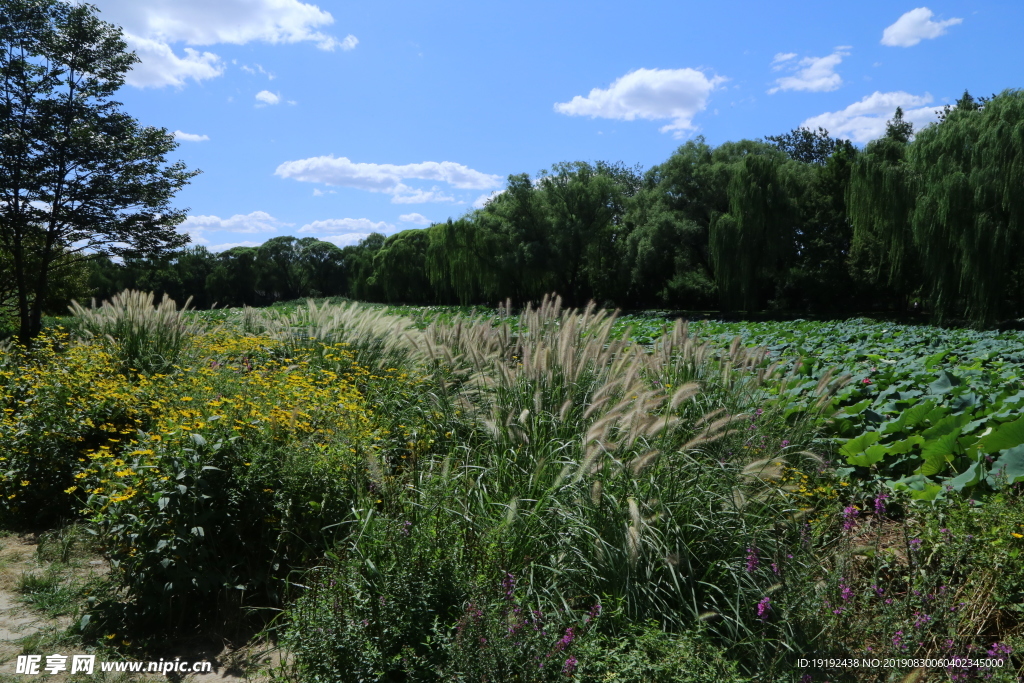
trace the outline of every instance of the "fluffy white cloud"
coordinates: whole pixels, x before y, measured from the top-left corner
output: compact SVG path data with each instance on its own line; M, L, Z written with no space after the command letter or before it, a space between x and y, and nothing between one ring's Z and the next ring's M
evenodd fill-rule
M416 203L446 201L454 201L454 197L444 194L435 187L428 191L407 186L401 181L411 179L440 181L459 189L484 189L498 186L501 181L499 176L483 173L454 162L425 162L401 165L353 162L346 157L337 158L331 155L284 162L274 171L277 176L308 182L313 182L391 194L393 203Z
M210 52L200 52L192 48L185 48L183 57L176 55L168 44L155 40L143 38L126 31L124 37L130 49L134 50L142 61L136 64L126 77L126 83L138 87L161 87L169 85L180 87L189 79L200 81L218 76L224 72L225 64L219 56Z
M248 214L237 214L225 219L214 215L191 215L178 227L192 234L203 231L226 231L238 233L250 233L273 232L283 227L289 227L295 224L280 221L264 211L255 211Z
M173 133L174 139L190 142L198 142L207 141L210 139L208 135L204 135L187 133L176 129Z
M798 61L794 67L795 75L782 77L776 80L776 86L768 90L768 95L781 91L795 90L802 91L821 92L834 91L842 85L842 78L835 72L835 68L839 65L844 57L849 55L848 46L840 46L830 55L823 57L807 57ZM779 58L786 57L782 62L787 61L796 55L777 55L772 65L781 66Z
M105 19L123 27L130 48L136 50L142 60L129 75L128 82L138 87L182 86L189 78L198 81L223 74L223 63L217 55L208 52L200 53L186 47L184 57L177 56L171 47L175 42L199 47L224 43L240 45L256 41L274 44L312 42L324 50L351 50L359 41L350 35L340 41L318 29L334 23L331 14L314 5L298 0L147 0L94 0Z
M314 221L303 226L297 231L301 233L336 233L357 231L367 233L373 232L386 233L393 230L395 226L384 221L375 222L366 218L343 218L339 219L330 219Z
M399 221L413 223L419 225L428 225L432 222L421 214L413 212L415 213L404 214L399 216Z
M255 95L255 99L265 104L274 105L278 104L280 101L280 96L267 90L262 90Z
M608 89L593 88L586 97L578 95L568 102L554 104L555 112L573 116L585 116L632 121L638 118L650 120L671 119L672 123L661 127L660 132L672 131L676 137L681 137L684 131L693 129L692 118L705 109L709 95L718 85L728 79L720 76L709 77L693 68L678 69L637 69L615 80Z
M927 106L934 98L929 94L918 96L901 91L881 93L877 91L842 110L835 112L828 112L809 118L802 123L801 127L815 129L820 126L826 129L834 136L846 138L858 143L864 143L882 136L885 132L886 122L891 119L897 107L902 107L905 120L910 121L918 129L938 119L938 109L933 106Z
M881 44L889 46L909 47L917 44L924 39L933 39L945 34L948 27L962 23L962 18L953 18L943 21L932 21L933 13L928 7L920 7L906 12L895 22L884 30Z

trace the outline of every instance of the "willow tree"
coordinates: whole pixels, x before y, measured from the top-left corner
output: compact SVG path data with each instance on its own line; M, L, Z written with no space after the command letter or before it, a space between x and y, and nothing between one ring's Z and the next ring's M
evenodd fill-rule
M966 94L938 125L924 129L910 147L909 162L921 179L912 218L913 232L920 253L922 271L927 273L932 299L939 319L961 314L977 324L987 324L1008 312L1007 304L1020 305L1020 272L1024 262L1024 90L1010 90L981 103Z
M453 294L461 304L466 305L482 301L494 292L494 239L471 215L454 221L449 218L447 222L433 225L427 229L428 243L425 255L425 273L433 290L443 296Z
M910 143L910 130L899 109L885 137L871 144L855 166L851 183L849 208L854 227L855 249L875 248L877 257L886 266L888 281L906 286L913 273L922 279L938 322L962 315L977 325L987 324L1021 304L1020 282L1024 256L1024 91L1009 90L989 100L976 101L966 93L956 106L945 110L940 123L923 129Z
M853 266L865 272L872 283L891 286L898 294L905 295L912 291L917 276L915 243L911 222L914 206L914 195L917 186L915 173L907 158L914 127L903 118L902 108L897 108L893 119L888 122L885 135L867 145L851 170L847 201L847 208L853 227L850 261Z
M409 229L388 237L381 248L373 257L374 277L384 294L385 300L389 303L427 304L433 302L433 296L426 268L426 258L430 237L423 229Z
M794 234L795 212L783 174L784 157L776 150L763 150L759 153L747 153L733 168L728 186L729 212L717 215L711 225L710 248L722 307L727 310L758 310L766 297L766 283L776 276L784 259L792 250Z

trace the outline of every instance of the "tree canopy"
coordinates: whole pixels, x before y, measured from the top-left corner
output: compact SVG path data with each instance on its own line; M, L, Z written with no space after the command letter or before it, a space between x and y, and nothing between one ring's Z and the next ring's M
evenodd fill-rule
M16 291L20 337L26 341L38 333L55 264L68 254L132 256L165 252L183 246L189 238L173 229L186 215L170 206L171 197L198 172L186 170L184 163L166 163L166 157L177 145L166 129L140 125L112 99L137 57L128 51L120 29L97 18L94 6L51 0L6 0L0 19L0 246L10 267L2 276Z

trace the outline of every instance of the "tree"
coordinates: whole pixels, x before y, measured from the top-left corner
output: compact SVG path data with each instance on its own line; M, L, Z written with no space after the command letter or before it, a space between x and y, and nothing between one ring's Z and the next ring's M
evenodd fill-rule
M185 218L185 211L170 208L170 199L199 172L187 170L182 162L167 164L166 155L177 147L173 137L165 128L145 127L119 109L121 104L111 99L138 58L128 51L119 28L98 19L95 6L51 0L5 0L0 20L0 246L11 254L11 274L18 297L19 337L26 343L38 333L54 264L63 253L123 256L165 252L188 243L188 237L173 228Z
M836 149L839 141L831 137L826 129L820 127L815 131L805 128L798 128L782 135L765 137L765 140L784 152L791 158L797 161L809 164L824 165Z

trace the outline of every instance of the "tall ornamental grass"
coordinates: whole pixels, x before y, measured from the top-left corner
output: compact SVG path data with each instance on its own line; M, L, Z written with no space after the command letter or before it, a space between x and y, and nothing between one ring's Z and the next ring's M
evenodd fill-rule
M69 308L74 317L70 326L81 335L104 340L120 363L122 370L130 373L165 374L171 371L192 339L203 327L201 319L188 320L191 297L180 307L165 294L157 305L153 292L126 290L97 306L94 298L90 308L85 308L74 300Z
M799 545L801 504L783 488L781 473L810 457L794 447L811 439L810 417L789 425L764 384L777 374L763 353L735 345L722 354L693 338L681 322L652 350L610 338L615 316L598 310L566 311L555 298L514 317L506 314L498 320L470 319L406 332L409 374L419 377L415 400L390 393L397 383L371 386L367 400L403 428L407 443L377 451L366 463L367 482L363 498L344 523L354 528L328 565L312 574L297 599L290 635L300 678L327 681L328 670L352 671L351 680L405 675L411 680L540 680L573 671L595 673L605 664L584 645L648 622L670 633L686 633L771 668L787 660L800 637L782 616L801 599L784 581L809 559L785 550ZM808 389L825 401L838 384L826 381ZM592 653L589 662L578 659L575 651ZM775 601L769 617L763 600Z

